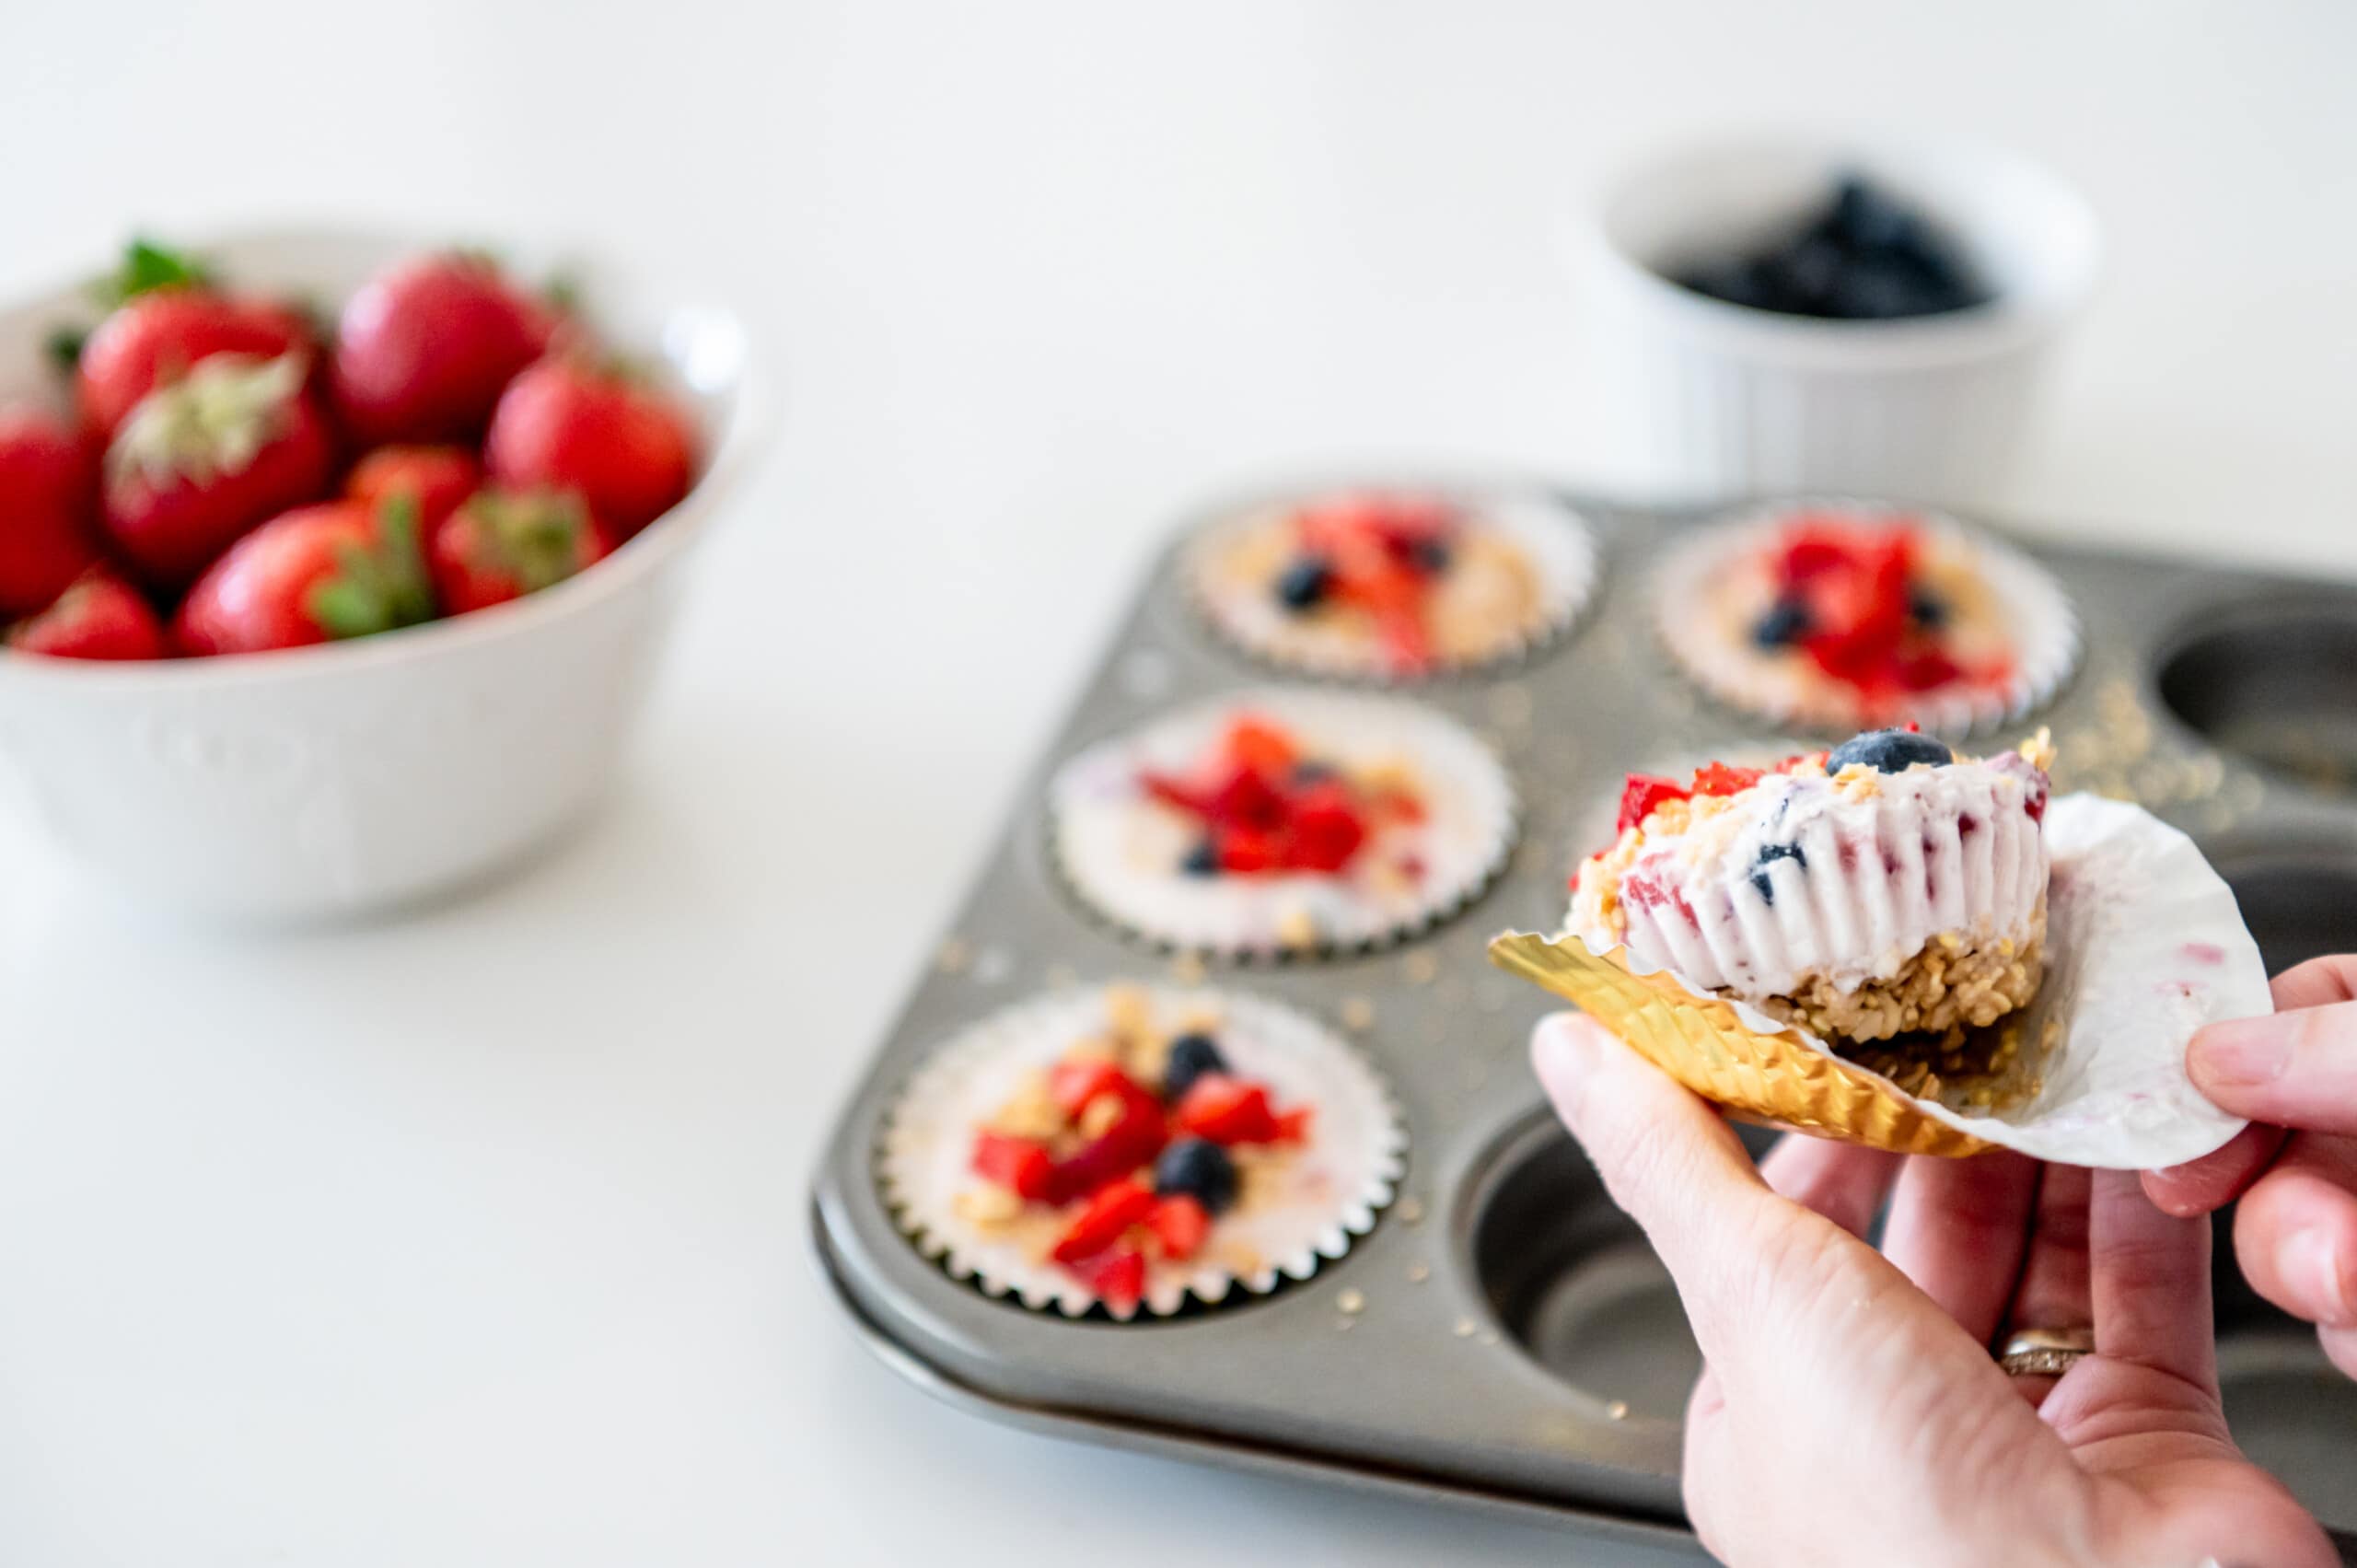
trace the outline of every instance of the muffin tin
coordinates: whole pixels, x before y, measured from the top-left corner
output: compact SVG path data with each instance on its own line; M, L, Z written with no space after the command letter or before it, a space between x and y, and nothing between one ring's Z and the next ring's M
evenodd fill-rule
M814 1239L823 1267L865 1340L895 1370L980 1414L1098 1442L1550 1515L1600 1537L1680 1541L1678 1416L1699 1360L1666 1273L1549 1114L1523 1060L1527 1034L1550 1000L1486 963L1485 941L1500 928L1554 929L1582 830L1628 768L1664 755L1737 753L1772 741L1755 723L1699 698L1654 643L1646 589L1655 559L1701 516L1572 499L1603 553L1597 599L1576 632L1507 670L1408 688L1491 739L1526 803L1521 839L1506 871L1477 903L1420 937L1382 954L1213 968L1213 982L1294 1004L1339 1027L1375 1058L1399 1093L1411 1135L1400 1196L1345 1257L1272 1295L1148 1323L1064 1319L987 1297L927 1261L897 1228L875 1184L877 1132L894 1096L932 1050L977 1017L1036 992L1127 978L1202 978L1202 966L1131 946L1077 909L1050 866L1043 785L1062 761L1177 703L1269 679L1195 617L1167 553L1141 593L835 1129L813 1192ZM2087 642L2081 672L2029 725L2050 724L2061 750L2055 785L2136 798L2198 837L2238 894L2271 969L2357 945L2357 592L2143 556L2025 545L2073 595ZM2256 1299L2237 1279L2221 1231L2217 1305L2228 1409L2239 1437L2328 1521L2357 1563L2357 1504L2340 1485L2357 1433L2357 1387L2330 1369L2308 1331Z

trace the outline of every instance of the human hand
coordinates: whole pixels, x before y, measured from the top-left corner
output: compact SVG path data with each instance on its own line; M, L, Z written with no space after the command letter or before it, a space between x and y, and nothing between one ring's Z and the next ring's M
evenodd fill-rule
M2128 1174L2046 1167L2005 1152L1967 1160L1913 1159L1806 1137L1787 1137L1759 1169L1714 1110L1586 1018L1560 1014L1538 1026L1533 1061L1559 1112L1672 1272L1707 1364L1689 1407L1682 1485L1689 1516L1706 1547L1729 1564L2100 1564L2188 1568L2207 1559L2310 1568L2340 1562L2319 1527L2278 1482L2240 1457L2221 1413L2212 1335L2207 1225L2161 1214ZM2002 1330L2091 1325L2096 1347L2058 1380L2007 1376L1986 1348ZM1882 1252L1858 1239L1894 1187Z
M2274 979L2275 1015L2211 1025L2188 1048L2188 1070L2196 1086L2223 1108L2255 1123L2211 1156L2143 1178L2152 1201L2174 1215L2201 1215L2240 1196L2234 1226L2235 1260L2257 1293L2289 1313L2316 1324L2325 1352L2344 1373L2357 1378L2357 956L2334 956L2301 964Z

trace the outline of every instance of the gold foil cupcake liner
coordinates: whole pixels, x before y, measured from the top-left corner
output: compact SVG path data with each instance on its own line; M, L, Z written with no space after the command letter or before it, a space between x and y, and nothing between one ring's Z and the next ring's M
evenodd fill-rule
M1743 1010L1721 998L1699 996L1666 970L1642 976L1626 968L1618 948L1608 956L1593 955L1579 937L1512 934L1497 937L1488 948L1493 963L1565 998L1693 1092L1746 1118L1894 1152L1950 1156L1975 1155L1994 1145L1937 1121L1889 1081L1836 1058L1794 1026L1764 1031L1746 1024Z
M1598 954L1574 935L1503 935L1490 945L1492 961L1571 1001L1690 1090L1743 1116L1893 1152L1958 1156L2002 1145L2048 1161L2102 1168L2160 1169L2200 1157L2226 1143L2244 1124L2210 1103L2186 1076L2185 1046L2203 1024L2271 1010L2265 968L2230 890L2188 836L2129 804L2078 794L2051 800L2044 825L2050 855L2045 980L2031 1005L1974 1037L1978 1060L1952 1063L1937 1048L1900 1040L1840 1056L1809 1031L1692 985L1670 970L1638 972L1618 947Z

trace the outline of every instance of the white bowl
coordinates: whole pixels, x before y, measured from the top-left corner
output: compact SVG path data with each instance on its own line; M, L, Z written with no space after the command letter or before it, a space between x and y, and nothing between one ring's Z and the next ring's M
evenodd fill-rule
M655 355L699 422L707 461L689 497L595 568L516 603L352 643L208 659L111 665L0 654L0 772L61 851L134 896L213 915L286 921L354 913L420 899L518 859L582 813L599 793L646 690L681 589L680 564L744 463L757 424L744 325L728 312L665 297L614 272L563 255L593 319L617 346ZM333 308L383 264L436 240L325 228L234 232L196 245L234 285L297 295ZM53 325L90 315L76 284L0 311L0 399L53 394L41 343ZM503 254L527 278L561 258L517 250Z
M1892 135L1786 133L1696 143L1639 161L1575 216L1567 238L1583 290L1603 406L1624 412L1643 488L1703 500L1801 490L1832 490L1956 503L1987 498L1999 489L2020 451L2055 338L2089 293L2098 270L2097 224L2084 199L2055 176L2012 154L1976 144ZM1824 203L1842 172L1856 172L1939 221L1993 289L1991 304L1944 315L1893 321L1840 321L1789 316L1723 303L1669 283L1661 269L1747 246Z

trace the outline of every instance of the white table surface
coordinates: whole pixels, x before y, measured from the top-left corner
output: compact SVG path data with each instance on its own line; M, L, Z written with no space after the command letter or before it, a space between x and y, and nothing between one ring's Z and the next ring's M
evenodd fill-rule
M791 404L774 456L702 562L695 610L610 809L557 857L487 895L395 924L280 937L189 930L110 907L12 835L0 842L0 1561L14 1565L822 1563L1497 1563L1602 1559L1549 1532L1012 1435L928 1402L859 1352L807 1264L803 1188L823 1130L1165 521L1207 489L1309 464L1496 464L1608 482L1617 472L1546 236L1553 207L1631 145L1694 124L1799 113L1996 131L2084 180L2107 220L2113 266L2073 347L2046 445L2018 483L2019 507L2110 539L2357 570L2357 11L2344 5L2084 4L1527 5L598 6L433 0L403 6L122 3L15 8L0 54L0 275L13 287L91 261L134 218L162 228L258 214L418 215L425 231L572 233L716 282L757 312L781 349Z

